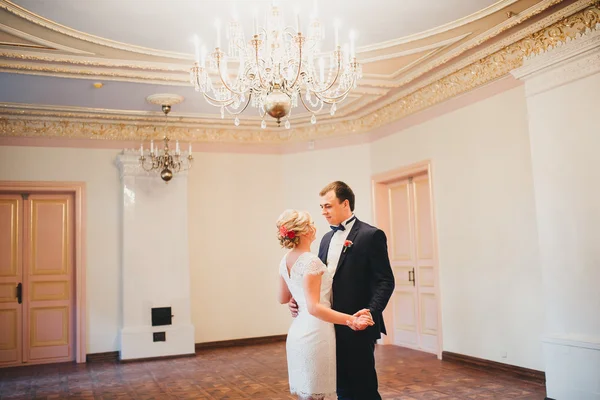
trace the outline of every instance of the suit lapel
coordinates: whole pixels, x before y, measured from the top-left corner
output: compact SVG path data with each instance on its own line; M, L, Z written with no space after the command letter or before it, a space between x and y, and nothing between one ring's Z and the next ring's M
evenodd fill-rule
M327 257L331 239L333 235L333 231L332 233L331 231L326 234L323 236L319 251L319 257L324 264L327 265Z
M353 225L351 230L346 239L348 241L354 242L360 228L361 223L357 218ZM343 266L347 255L352 251L352 248L344 249L343 247L338 263L334 277L338 275L340 270Z

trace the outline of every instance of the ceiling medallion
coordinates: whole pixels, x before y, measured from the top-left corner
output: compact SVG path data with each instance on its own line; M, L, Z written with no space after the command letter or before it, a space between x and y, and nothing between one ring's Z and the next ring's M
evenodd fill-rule
M220 21L216 23L217 35L215 51L207 56L206 47L201 45L196 35L195 42L196 61L190 71L190 79L196 90L202 93L208 103L220 108L221 118L228 114L234 117L235 127L240 125L239 116L250 106L256 108L262 120L261 127L265 129L267 124L265 119L267 115L275 119L278 127L284 119L284 125L288 130L291 126L289 118L293 110L300 102L308 112L312 113L311 122L316 124L316 115L327 105L332 116L335 112L338 104L344 101L362 75L362 68L355 57L354 32L350 31L350 44L342 47L339 42L339 23L334 26L335 48L328 54L321 49L324 30L318 18L312 18L308 26L308 35L302 34L300 19L296 14L296 27L286 25L279 7L273 4L262 27L255 16L251 40L246 40L242 26L238 21L230 21L226 29L227 53L222 50ZM230 77L228 71L231 66L237 69L237 76Z

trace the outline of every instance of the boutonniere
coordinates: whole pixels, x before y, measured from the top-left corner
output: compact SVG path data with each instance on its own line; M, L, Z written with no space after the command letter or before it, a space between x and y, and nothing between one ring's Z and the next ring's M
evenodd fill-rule
M346 240L343 245L343 252L345 252L350 248L353 246L353 242L349 240Z

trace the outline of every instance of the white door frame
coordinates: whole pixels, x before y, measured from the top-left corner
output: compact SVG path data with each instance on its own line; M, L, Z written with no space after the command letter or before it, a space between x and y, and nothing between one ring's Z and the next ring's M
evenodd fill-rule
M372 176L372 198L374 223L385 232L388 238L392 237L391 232L389 214L389 199L387 191L387 185L392 182L408 178L415 175L426 173L429 180L429 190L431 205L431 215L433 238L433 260L436 272L435 276L436 282L436 294L438 305L438 351L437 355L438 359L442 359L443 343L442 317L439 260L438 255L438 246L437 223L435 216L435 205L433 193L433 180L431 163L430 159L409 165L390 171L378 174ZM388 335L384 336L382 342L384 344L393 344L393 329L388 331ZM385 319L393 323L394 317L390 307L386 307L384 314Z

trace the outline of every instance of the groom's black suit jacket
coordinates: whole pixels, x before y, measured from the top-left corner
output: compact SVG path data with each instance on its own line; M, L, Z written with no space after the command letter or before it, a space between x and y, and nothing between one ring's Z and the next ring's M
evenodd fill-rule
M386 235L383 231L356 219L346 240L352 241L353 245L341 253L333 281L333 292L332 309L352 315L364 307L370 309L375 325L368 328L363 333L357 332L361 336L366 335L373 340L379 339L382 333L387 334L382 314L394 290L395 282L388 255ZM334 232L330 231L322 239L319 250L319 258L326 264L330 242ZM348 327L338 327L348 329Z

